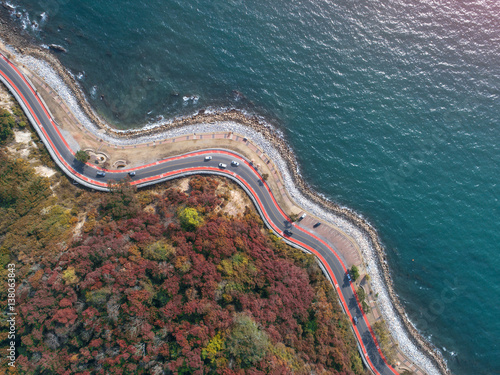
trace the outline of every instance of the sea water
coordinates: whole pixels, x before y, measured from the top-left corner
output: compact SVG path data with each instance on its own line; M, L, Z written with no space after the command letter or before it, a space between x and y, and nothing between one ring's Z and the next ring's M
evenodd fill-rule
M11 0L20 14L19 23L43 45L59 44L68 50L59 56L63 64L77 77L95 109L119 128L132 127L170 117L190 114L202 108L238 108L263 116L283 131L298 158L302 175L318 192L357 211L376 227L386 248L395 286L409 316L423 335L442 351L454 374L500 374L500 252L499 218L500 134L499 121L500 105L500 4L492 0L451 1L383 0L326 1L162 0L135 1Z

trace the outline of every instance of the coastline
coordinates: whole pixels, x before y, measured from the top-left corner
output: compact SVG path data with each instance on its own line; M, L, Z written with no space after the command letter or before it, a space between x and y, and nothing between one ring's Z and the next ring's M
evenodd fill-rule
M287 190L294 200L307 210L334 223L353 237L358 243L362 251L370 275L373 288L379 295L378 303L393 336L399 344L404 353L429 373L450 373L446 367L446 363L437 350L421 336L408 319L395 292L389 268L386 262L384 249L374 228L363 218L351 210L329 201L311 189L301 176L297 162L285 140L272 127L256 116L249 116L236 110L223 111L201 111L190 117L175 118L158 125L144 128L123 131L112 128L93 111L75 79L66 70L53 55L40 48L23 45L19 50L23 57L17 56L16 60L20 61L31 69L39 68L37 74L45 78L47 82L60 80L59 86L64 85L69 92L61 96L66 100L69 94L75 102L69 107L79 106L81 114L76 113L77 118L82 121L81 116L87 116L81 123L98 137L106 138L120 144L132 144L165 137L167 133L174 131L178 133L192 133L201 125L207 128L235 131L246 135L262 147L264 151L278 166L285 182ZM57 92L62 88L51 87ZM433 359L426 359L422 352ZM48 69L46 65L54 70Z

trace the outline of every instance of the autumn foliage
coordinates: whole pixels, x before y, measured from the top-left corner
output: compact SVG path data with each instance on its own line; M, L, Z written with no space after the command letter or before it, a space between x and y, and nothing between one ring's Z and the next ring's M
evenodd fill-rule
M33 374L283 374L294 373L365 374L348 323L341 310L333 290L322 274L314 258L289 247L266 230L253 208L247 208L235 217L228 216L223 209L228 197L218 191L224 180L205 177L193 177L187 192L168 186L154 190L137 192L125 185L116 185L111 194L92 194L94 204L74 207L85 220L79 233L64 250L38 259L24 269L23 280L18 289L18 372ZM18 210L14 201L12 210Z

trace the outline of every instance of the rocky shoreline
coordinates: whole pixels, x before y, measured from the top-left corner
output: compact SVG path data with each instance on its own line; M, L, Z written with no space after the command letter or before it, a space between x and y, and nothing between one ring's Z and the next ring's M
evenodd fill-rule
M384 249L374 228L364 219L349 209L338 205L326 199L311 189L300 174L298 164L286 141L269 125L257 116L250 116L236 110L220 111L201 111L189 117L175 118L158 125L125 131L112 128L94 112L74 77L60 64L59 60L46 50L36 47L19 35L12 36L12 30L6 32L6 22L2 21L0 32L2 38L17 49L10 51L19 57L32 56L21 61L32 69L38 64L40 69L35 72L50 81L59 78L70 92L62 95L65 100L71 95L87 119L81 122L99 137L123 144L141 143L147 140L164 138L172 131L185 133L204 132L221 129L242 133L254 140L275 163L279 167L290 195L300 204L317 215L331 220L358 241L372 278L373 289L381 294L378 302L391 331L404 353L429 373L451 374L442 355L420 334L408 319L394 288ZM47 69L42 63L48 64L51 69ZM75 111L74 104L69 107ZM59 92L56 86L51 88Z

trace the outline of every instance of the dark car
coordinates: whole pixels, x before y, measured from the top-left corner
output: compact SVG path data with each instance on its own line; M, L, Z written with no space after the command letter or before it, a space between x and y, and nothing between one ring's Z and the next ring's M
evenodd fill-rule
M96 173L97 177L103 177L105 176L105 172L103 171L99 171Z
M136 172L134 171L130 172L127 174L132 177L134 177L136 174Z
M346 274L346 275L349 282L351 282L351 277L348 271Z
M315 223L313 227L316 228L320 226L321 224L322 223L318 222L316 224Z
M292 236L293 234L290 230L286 229L284 230L284 234L288 236Z

